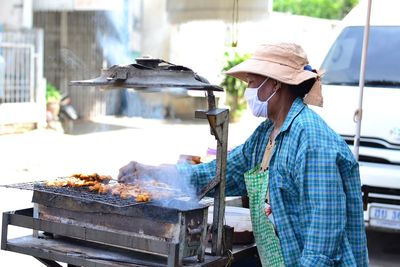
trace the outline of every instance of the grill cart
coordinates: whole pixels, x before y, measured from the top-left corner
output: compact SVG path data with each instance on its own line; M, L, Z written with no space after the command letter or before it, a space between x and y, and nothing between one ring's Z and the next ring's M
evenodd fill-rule
M206 92L209 110L195 111L195 117L208 120L211 133L217 141L216 166L216 177L198 193L196 201L172 198L162 202L137 202L133 200L124 200L112 195L100 195L80 188L58 187L47 186L44 182L25 183L7 186L16 188L33 190L33 208L3 213L1 249L31 255L47 266L61 266L56 262L64 262L72 266L224 266L230 262L257 255L255 244L241 245L232 245L233 230L224 225L225 203L225 183L229 109L217 109L214 92L224 90L218 86L209 84L207 80L185 67L172 64L159 59L138 58L135 64L124 66L114 66L103 71L96 79L70 82L72 86L95 86L103 89L126 88L133 88L137 90L162 91L171 88L183 88L187 90L201 90ZM33 235L12 239L7 238L8 225L33 229ZM207 224L208 206L197 202L214 189L213 214L212 226ZM208 236L212 236L210 245Z

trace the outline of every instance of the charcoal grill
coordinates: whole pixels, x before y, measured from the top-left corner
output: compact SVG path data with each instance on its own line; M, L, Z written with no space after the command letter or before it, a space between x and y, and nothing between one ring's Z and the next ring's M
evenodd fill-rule
M97 229L105 232L101 235L88 236L88 232L83 236L75 236L75 238L118 246L124 248L144 251L169 256L170 263L167 265L181 265L184 257L197 256L200 262L204 260L205 240L207 228L207 206L180 200L171 200L167 202L153 203L137 203L127 204L125 200L119 203L112 198L112 205L104 205L111 199L106 197L99 202L92 199L77 198L63 194L58 194L35 190L33 194L33 202L37 204L35 210L39 218L47 221L76 226L82 229ZM112 239L109 235L115 235Z
M118 249L140 252L151 254L153 260L160 256L168 257L166 266L182 266L185 260L196 257L194 264L204 263L204 266L221 266L227 263L227 257L223 257L225 252L223 241L225 202L225 182L229 109L217 109L214 92L223 91L221 87L209 84L207 80L185 67L172 64L159 59L140 58L133 64L125 66L114 66L101 72L101 76L91 80L77 81L70 82L72 86L94 86L106 89L113 88L133 88L139 90L162 90L166 88L177 87L193 90L202 90L206 92L209 110L197 110L194 117L208 120L211 133L217 141L216 166L216 177L200 191L198 198L200 199L214 189L214 204L213 221L210 231L212 235L211 254L214 258L205 259L205 254L207 227L207 206L177 199L172 199L166 203L137 203L132 200L126 201L116 200L108 196L85 196L84 192L79 192L77 196L67 190L60 192L51 191L40 185L33 188L33 198L34 208L15 212L3 213L2 248L31 255L37 258L49 266L55 266L48 263L58 254L54 251L51 255L42 252L49 243L39 241L33 237L27 240L18 240L11 242L7 240L7 225L16 225L42 231L56 237L61 236L94 243L89 247L97 247L100 252L99 244L107 245L107 251ZM100 264L98 255L86 260L76 260L77 265L98 266L115 266L108 264ZM126 264L157 266L165 266L165 264L139 264L144 261L137 257L135 261L127 260ZM58 259L75 265L75 258L59 255ZM42 249L36 250L24 248L25 243L40 245ZM67 247L71 244L62 239L63 244Z
M229 115L229 109L217 109L214 91L224 91L221 87L209 83L206 79L187 67L173 64L160 59L148 58L137 58L136 63L125 66L115 65L108 69L103 70L100 76L91 80L73 81L69 84L73 86L96 86L104 89L117 88L123 89L128 88L133 88L137 90L156 91L161 91L165 88L183 88L189 90L201 90L206 92L208 105L208 110L197 110L195 113L195 118L204 119L208 120L210 127L210 131L217 141L216 166L216 177L200 191L199 198L203 197L209 192L214 189L214 208L212 230L212 254L219 256L223 255L222 239L223 225L223 221L225 209L225 182Z

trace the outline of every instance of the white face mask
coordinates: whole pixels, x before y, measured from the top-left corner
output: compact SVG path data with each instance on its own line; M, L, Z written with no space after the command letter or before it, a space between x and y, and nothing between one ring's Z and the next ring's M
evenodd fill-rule
M275 95L276 91L265 101L260 101L258 97L258 90L267 82L269 78L266 78L261 85L256 88L249 88L251 87L246 88L244 95L251 110L254 116L259 117L263 117L268 118L268 101Z

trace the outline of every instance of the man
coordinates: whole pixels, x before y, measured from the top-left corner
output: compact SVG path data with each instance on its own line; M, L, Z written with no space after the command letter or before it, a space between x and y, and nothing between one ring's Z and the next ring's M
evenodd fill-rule
M368 266L368 259L362 207L361 188L358 165L347 145L323 120L304 103L322 105L321 87L318 73L309 66L306 54L299 45L287 43L261 45L251 58L232 68L226 73L249 83L245 95L250 108L255 116L266 118L246 141L229 153L227 161L227 195L249 195L253 229L257 246L263 266L295 266ZM203 188L215 174L215 161L197 165L177 165L172 168L198 188ZM157 168L142 165L136 162L132 162L120 170L119 180L123 181L140 178L145 172L157 177ZM270 203L277 236L273 232L272 222L263 212L265 201Z

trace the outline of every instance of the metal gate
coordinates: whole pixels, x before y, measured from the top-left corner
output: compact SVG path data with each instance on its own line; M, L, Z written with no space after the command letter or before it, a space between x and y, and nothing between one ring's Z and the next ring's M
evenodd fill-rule
M0 86L0 103L19 103L34 102L34 46L30 44L6 43L0 43L0 57L2 57L3 66L1 67L0 76L1 76L0 81L2 82Z
M42 49L43 35L40 30L33 30L29 31L0 32L0 125L24 123L35 123L39 127L45 126L46 121L45 90L45 82L42 76L43 53Z

